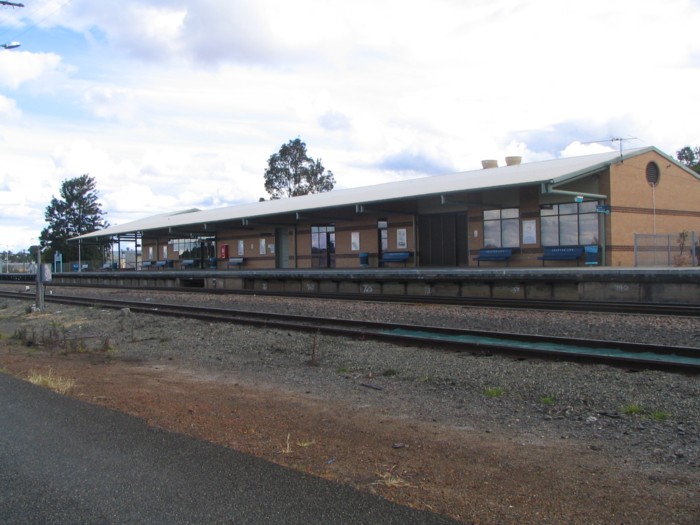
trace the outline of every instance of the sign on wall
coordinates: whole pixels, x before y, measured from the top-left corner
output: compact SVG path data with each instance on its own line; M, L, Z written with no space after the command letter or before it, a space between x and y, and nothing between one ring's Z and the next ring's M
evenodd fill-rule
M522 245L537 244L537 232L536 228L537 220L523 220L522 223Z
M359 251L360 249L360 232L351 232L351 251Z
M400 249L406 249L407 247L407 230L405 229L397 229L397 248Z

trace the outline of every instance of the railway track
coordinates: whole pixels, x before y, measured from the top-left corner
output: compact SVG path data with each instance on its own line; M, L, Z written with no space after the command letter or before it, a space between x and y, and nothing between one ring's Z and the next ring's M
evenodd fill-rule
M229 322L270 328L312 332L328 335L368 339L410 345L438 347L463 352L472 352L485 354L498 353L522 356L610 363L638 368L665 369L689 373L700 373L700 348L654 345L613 341L591 340L507 333L499 333L419 325L304 316L289 314L172 304L149 301L119 300L96 297L81 297L55 294L46 296L46 301L81 306L95 306L122 309L127 308L135 313L192 318L212 322ZM32 295L0 291L0 297L32 299Z

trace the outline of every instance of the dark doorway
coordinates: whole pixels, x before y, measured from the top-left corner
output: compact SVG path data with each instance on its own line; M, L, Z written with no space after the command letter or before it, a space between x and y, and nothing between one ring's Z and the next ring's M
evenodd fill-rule
M335 268L335 229L333 225L328 226L312 226L311 230L312 250L312 267L325 268Z
M455 214L446 214L423 215L418 218L418 239L420 258L420 266L447 267L468 266L468 222L466 213Z

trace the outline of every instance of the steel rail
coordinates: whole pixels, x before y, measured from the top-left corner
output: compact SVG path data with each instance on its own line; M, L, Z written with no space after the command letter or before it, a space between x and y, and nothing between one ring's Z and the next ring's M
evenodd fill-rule
M232 322L269 328L311 332L329 335L377 340L402 344L438 347L465 352L495 353L620 364L632 367L663 369L689 373L700 373L700 348L666 346L613 341L591 340L509 333L500 333L439 327L331 318L311 318L299 315L172 304L147 301L120 300L92 297L77 297L53 295L45 297L47 301L82 306L99 306L113 308L127 308L137 313L182 317L208 321ZM29 299L28 295L0 293L4 296Z

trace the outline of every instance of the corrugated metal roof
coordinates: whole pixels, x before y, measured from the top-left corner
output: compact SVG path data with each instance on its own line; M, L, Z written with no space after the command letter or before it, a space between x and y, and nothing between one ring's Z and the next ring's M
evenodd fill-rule
M620 160L620 152L607 152L599 154L566 158L435 176L424 177L369 186L331 191L323 193L270 201L266 201L202 211L192 210L161 214L86 234L73 239L83 239L169 228L242 219L251 219L289 213L309 211L358 204L365 204L483 189L544 183L559 183L589 173L593 173ZM656 148L647 148L626 151L622 158L632 157Z

